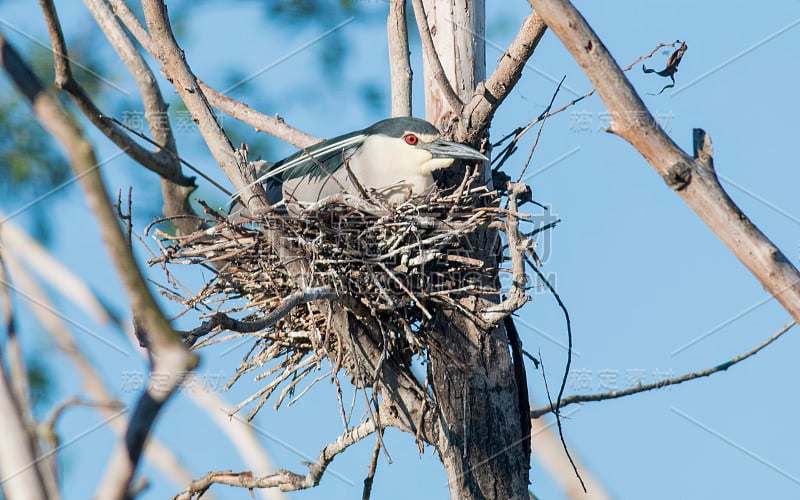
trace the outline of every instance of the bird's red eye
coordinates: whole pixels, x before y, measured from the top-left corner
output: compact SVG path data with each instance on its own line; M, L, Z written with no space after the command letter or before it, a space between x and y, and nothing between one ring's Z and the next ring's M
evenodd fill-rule
M408 134L404 136L404 139L407 144L412 145L412 146L417 144L419 139L416 135L412 134Z

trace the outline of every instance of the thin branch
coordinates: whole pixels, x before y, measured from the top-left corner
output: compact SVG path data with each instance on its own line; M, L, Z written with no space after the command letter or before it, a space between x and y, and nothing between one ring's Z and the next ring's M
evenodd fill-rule
M142 5L158 61L162 63L164 73L173 84L188 109L213 157L233 184L235 189L242 197L251 213L267 210L263 198L257 187L249 186L242 173L249 168L241 155L237 153L222 128L195 76L187 63L184 52L178 45L168 18L166 5L158 0L145 0Z
M60 440L55 430L56 425L61 417L67 409L74 407L100 408L112 410L116 413L125 408L121 402L115 400L93 401L84 400L78 397L72 397L58 405L53 411L49 418L40 424L37 429L38 436L48 442L48 443L54 451L60 444Z
M194 498L199 498L214 484L224 484L248 489L276 487L283 491L292 491L310 488L318 485L327 468L337 455L343 452L351 446L369 436L377 430L376 425L373 419L367 419L365 422L347 431L335 441L325 446L314 463L308 464L309 472L304 475L285 470L280 470L273 474L257 477L250 472L241 472L235 473L230 471L218 472L210 472L203 477L193 481L187 489L176 496L174 500L190 500Z
M612 119L608 130L624 139L637 149L671 188L681 197L791 315L796 321L800 321L800 274L787 258L749 219L730 198L718 181L712 166L689 156L674 143L655 120L603 44L585 20L570 2L563 0L531 0L536 10L555 33L583 69L604 102Z
M532 12L524 19L519 32L498 61L498 66L486 81L482 88L484 92L476 92L464 109L462 121L470 124L469 131L475 137L458 137L465 142L472 143L489 125L496 111L513 89L521 77L524 67L534 52L546 30L546 24L536 12Z
M261 331L274 325L281 319L291 312L294 307L315 301L332 299L338 297L338 292L329 286L323 286L301 290L284 297L274 309L262 319L255 321L249 321L237 320L221 313L216 314L196 328L184 334L186 346L191 346L201 337L217 328L243 333L251 333Z
M66 150L71 164L84 189L89 204L99 221L102 234L128 293L132 308L141 319L157 355L155 368L164 376L160 385L152 384L138 402L124 443L117 449L109 463L110 474L106 475L99 491L104 498L122 498L126 493L153 422L160 409L179 384L186 372L196 366L198 359L184 348L152 296L122 233L107 194L92 146L83 136L80 130L58 105L26 63L21 59L15 49L0 35L1 62L3 67L18 89L30 103L36 116L44 128L58 140Z
M406 9L406 0L391 0L387 22L387 34L389 50L389 65L391 84L392 117L399 117L412 116L412 71L410 63L410 58Z
M512 138L511 142L503 149L498 157L493 160L494 170L498 170L513 153L516 152L516 146L520 139L536 124L564 111L591 96L597 91L593 88L582 95L568 102L555 110L551 110L556 96L563 80L563 78L549 104L542 113L526 125L518 128L493 145L495 147L505 142L507 139ZM673 42L669 43L660 43L648 54L641 56L621 70L624 72L631 70L635 65L642 61L651 58L660 49L664 47L673 47L679 42Z
M56 85L67 92L81 111L92 123L99 130L122 150L132 158L142 165L163 177L173 179L187 185L192 184L189 179L176 177L173 162L169 157L159 152L150 152L126 134L122 129L107 121L103 120L103 114L73 75L63 34L56 10L52 0L42 0L41 5L50 36L53 48Z
M260 443L252 425L240 418L230 418L225 408L229 405L217 392L213 391L200 382L196 383L190 378L184 394L203 410L227 437L252 472L259 474L267 474L275 471L275 467L267 454L264 446ZM287 495L275 490L262 490L258 496L266 500L287 500ZM183 488L192 481L190 479L180 485Z
M422 0L412 0L412 4L417 25L421 40L424 55L429 64L432 69L432 75L452 111L457 115L461 114L464 105L456 93L453 87L449 81L435 47Z
M483 320L490 324L498 323L522 307L530 298L525 292L527 281L527 276L525 272L525 266L524 257L530 248L531 240L527 239L523 240L519 230L518 218L512 214L518 213L517 198L527 190L527 186L523 183L508 184L509 213L505 217L505 233L508 240L508 248L512 265L512 283L510 292L505 300L485 311L481 315Z
M105 1L101 0L84 0L84 2L112 46L133 76L139 88L144 106L146 120L156 143L169 152L177 152L174 135L167 116L167 106L164 100L154 74L141 56ZM173 174L180 171L180 167L175 159L169 155L171 160L170 165Z
M25 298L38 321L53 338L58 349L71 360L81 378L81 383L87 396L98 402L112 402L114 399L93 365L84 355L74 340L72 334L43 290L13 256L7 256L9 269L15 280L17 294ZM177 459L170 449L154 437L150 438L145 449L145 458L171 478L177 484L185 484L192 479L188 472ZM123 437L128 424L127 417L107 407L97 406L97 412L107 420L109 426L116 435ZM93 309L91 302L88 308L86 301L79 301L78 305L91 313ZM6 234L10 226L7 221L3 226L3 230ZM122 385L128 384L125 373L123 375ZM51 272L51 275L60 275L64 272Z
M585 493L587 491L586 486L570 453L563 432L560 411L560 405L562 400L569 374L572 361L573 347L573 337L570 317L568 309L562 300L559 294L537 266L532 263L526 258L526 260L545 286L546 286L553 296L564 314L566 324L567 336L567 358L564 371L556 401L554 406L558 433L566 455ZM544 374L544 367L542 364L542 371ZM550 395L548 390L548 399L550 399Z
M378 431L378 438L376 438L375 444L373 450L367 475L364 480L364 485L362 495L362 500L370 500L374 478L376 472L378 460L382 446L382 440L379 438L382 431Z
M112 122L130 133L151 144L165 151L178 162L184 165L205 180L218 189L227 196L232 197L234 194L217 182L210 176L194 165L180 157L178 153L160 145L153 139L129 126L114 117L108 116L104 116L101 118ZM190 214L175 214L179 216L194 216L194 211Z
M322 140L288 124L279 116L274 117L261 113L247 105L216 90L199 80L200 87L211 105L232 117L252 126L258 131L263 131L298 148L305 148L321 141Z
M269 116L259 112L245 104L221 93L210 87L202 81L198 80L199 85L211 105L234 118L252 126L258 131L263 131L277 138L285 141L299 148L309 147L321 140L285 123L282 118ZM158 57L152 39L136 17L127 6L123 0L109 0L116 15L146 51L155 57Z
M618 398L682 383L699 378L706 377L719 372L724 371L736 364L754 355L775 341L797 323L793 322L786 325L768 339L749 351L711 368L691 373L678 377L622 390L595 394L572 395L562 399L558 405L551 404L545 407L531 410L531 418L535 419L554 411L557 405L558 409L572 404L605 400Z
M5 343L0 341L0 430L4 437L4 445L0 447L0 474L3 484L3 492L11 498L21 498L44 499L48 498L48 493L42 472L37 464L37 450L27 417L30 409L22 404L27 399L21 399L6 369L2 347ZM9 285L6 276L6 268L1 245L0 248L0 299L3 305L2 313L6 329L6 336L9 341L16 337L16 323ZM5 45L5 40L0 33L0 45ZM11 356L16 356L12 351Z
M607 493L607 489L587 467L579 457L573 457L589 494L585 493L580 483L575 481L575 472L562 450L563 446L557 433L551 424L543 419L530 419L532 445L536 453L537 462L541 464L538 474L546 474L554 479L558 483L565 499L573 500L609 500L613 497Z
M529 154L518 176L517 183L523 178L532 158L533 155L537 147L542 134L544 125L549 113L565 79L566 79L566 74L559 83L548 105L540 116L541 118L541 124L538 130L533 143L530 149ZM514 138L517 139L526 131L523 131Z

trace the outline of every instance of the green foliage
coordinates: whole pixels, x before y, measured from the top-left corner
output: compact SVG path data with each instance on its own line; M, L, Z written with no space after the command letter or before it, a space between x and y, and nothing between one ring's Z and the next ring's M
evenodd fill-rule
M70 174L69 166L62 152L52 138L37 121L29 106L7 82L2 83L3 91L0 95L0 193L5 199L12 198L20 199L37 196L65 182ZM85 36L78 40L74 47L70 47L70 56L73 61L73 72L90 95L99 96L108 88L97 75L103 73L102 65L90 49L93 37ZM26 57L41 80L46 83L54 82L53 57L51 51L34 44ZM61 98L61 102L69 109L67 98L52 87L52 93Z
M24 191L38 193L51 189L65 181L70 170L61 153L57 150L51 137L35 120L27 104L15 95L7 92L0 100L0 191L5 197L18 196Z
M354 0L282 0L270 3L268 10L271 15L285 16L289 19L293 19L302 22L306 22L315 18L324 18L330 15L332 10L337 11L351 13L355 12L357 2Z
M55 381L45 359L38 357L33 357L26 360L27 373L29 388L34 409L38 409L50 402L55 391Z

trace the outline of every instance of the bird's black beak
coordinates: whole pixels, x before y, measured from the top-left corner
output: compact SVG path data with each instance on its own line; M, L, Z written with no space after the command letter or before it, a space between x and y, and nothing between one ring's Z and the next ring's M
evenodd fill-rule
M437 139L432 142L420 145L420 147L430 152L433 158L447 158L467 160L486 161L490 161L487 157L471 147L462 144L441 139Z

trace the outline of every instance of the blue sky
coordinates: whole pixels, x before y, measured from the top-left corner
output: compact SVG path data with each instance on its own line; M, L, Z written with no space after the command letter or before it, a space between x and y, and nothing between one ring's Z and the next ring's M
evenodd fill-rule
M575 352L567 394L625 388L634 377L646 382L714 366L754 347L790 321L790 317L627 143L603 131L604 107L596 95L548 121L528 171L535 198L563 221L541 241L545 273L552 276L572 318ZM795 63L800 30L800 1L778 1L758 10L743 2L676 2L665 4L623 1L576 3L621 66L628 64L660 43L683 39L690 47L678 71L676 87L654 96L666 82L635 68L628 75L650 109L681 148L691 150L692 127L701 127L712 135L717 173L733 199L796 266L800 255L800 171L795 153L800 114L796 91L800 71ZM570 447L615 498L797 498L800 494L800 434L796 429L796 357L800 344L794 330L755 357L711 378L618 400L569 407L563 427ZM247 84L272 114L323 138L366 126L388 115L388 101L370 107L357 97L369 86L388 92L383 2L366 2L366 15L334 15L320 23L280 26L253 3L210 2L193 10L182 42L194 71L214 87L224 89L229 69L247 76L270 67ZM323 382L294 406L275 412L267 404L252 424L278 466L295 470L341 432L334 389ZM74 185L50 203L56 228L49 248L120 312L127 313L116 274L106 256L81 193ZM548 103L559 79L567 75L556 106L590 89L586 78L552 33L547 33L521 79L491 127L495 139L536 117ZM179 396L167 406L155 431L199 477L209 470L245 468L222 433L186 396ZM389 431L386 440L394 464L379 463L373 499L447 498L446 477L430 447L421 458L411 437ZM92 410L74 409L65 414L58 428L68 445L63 452L65 498L89 497L110 453L112 434L104 427L83 435L103 421ZM562 376L566 341L564 319L553 298L542 289L520 315L520 332L527 350L542 357L551 389ZM80 332L78 339L125 402L136 396L124 383L145 367L118 331L97 324L62 300L63 312L124 349L122 353ZM368 439L336 459L318 489L289 494L296 499L359 497L373 443ZM487 62L490 71L527 12L526 1L508 1L487 6ZM158 180L122 157L104 166L111 191L135 183L134 202L158 208ZM319 67L315 49L298 49L336 26L353 50L333 82ZM23 328L30 333L29 352L43 351L58 379L59 394L65 398L80 390L75 372L52 348L23 307ZM37 39L48 40L38 11L24 2L0 3L0 18ZM223 354L224 348L206 350L200 373L211 383L229 375L245 350ZM198 135L188 131L178 136L183 157L223 180ZM565 499L563 492L535 458L531 478L535 494L542 499ZM142 498L168 498L180 489L147 464L143 466L152 486ZM90 20L82 5L61 14L68 33L77 33ZM136 103L136 87L120 65L113 64L110 79L131 95L121 101ZM542 371L527 367L533 406L545 403ZM222 395L233 405L258 384L248 382ZM529 134L508 170L513 174L520 169L534 136ZM263 156L273 160L291 152L292 148L273 140ZM219 486L212 489L217 498L248 498L248 493ZM109 143L92 132L102 160L116 153ZM30 41L3 25L2 29L16 46L29 47ZM419 81L415 93L415 115L424 115ZM253 141L254 132L242 127L234 142ZM414 74L421 77L418 46L413 46ZM667 54L660 53L646 65L662 68ZM201 186L199 197L218 197L211 186ZM173 103L178 99L167 83L162 90ZM98 46L100 53L112 58L110 48Z

